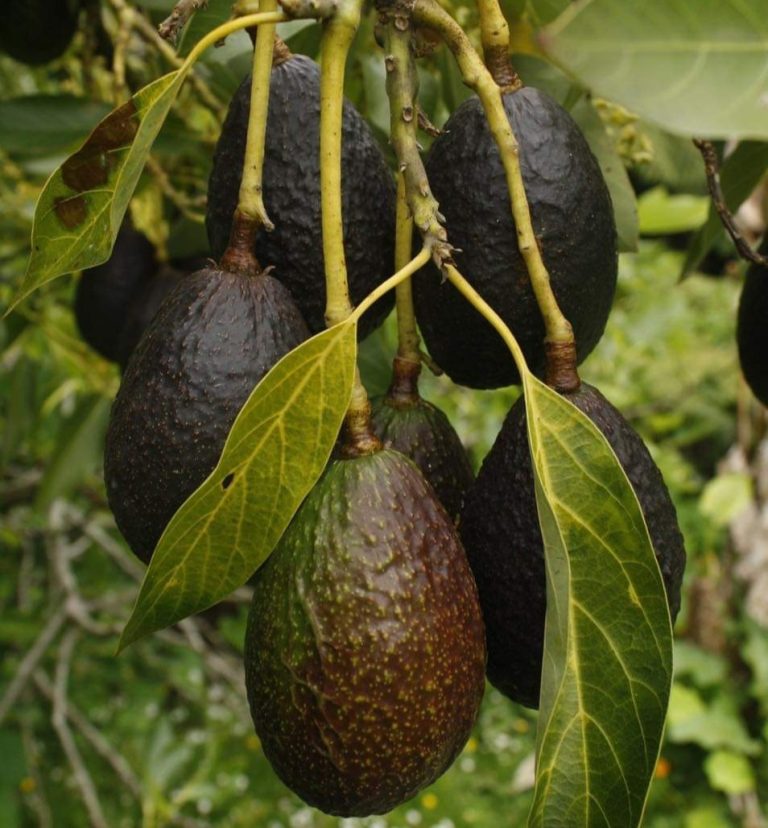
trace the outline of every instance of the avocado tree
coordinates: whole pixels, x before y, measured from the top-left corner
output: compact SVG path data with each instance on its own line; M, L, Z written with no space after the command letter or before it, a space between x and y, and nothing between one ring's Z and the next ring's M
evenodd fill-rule
M767 263L743 238L732 217L768 168L768 31L757 0L700 5L648 0L629 9L620 1L478 3L476 9L424 0L381 0L369 11L357 0L178 3L156 33L140 9L112 0L105 16L89 6L91 57L108 41L110 73L91 72L90 85L109 84L115 105L52 172L37 199L27 269L8 297L8 325L58 276L81 270L104 282L129 220L165 252L178 245L177 257L205 252L180 240L202 221L183 163L157 161L181 100L199 99L218 130L224 61L204 63L212 46L251 34L250 75L234 93L213 161L205 220L213 257L142 312L144 335L129 346L113 331L124 374L107 429L105 480L110 505L129 547L148 565L117 650L215 606L248 583L255 594L244 645L248 694L257 733L279 777L308 802L333 815L362 816L389 811L435 780L462 750L479 709L485 660L489 681L513 701L539 708L530 826L641 825L658 763L672 682L672 638L686 554L672 502L655 461L627 421L598 390L581 381L578 369L602 336L616 291L617 255L638 248L637 198L627 168L642 169L647 139L706 174L713 202L687 246L685 274L699 267L725 224L758 283ZM522 388L476 481L456 433L442 413L419 396L422 364L472 389ZM381 323L395 300L398 343L388 393L370 402L363 339ZM125 45L134 28L174 69L134 83ZM761 377L759 341L749 348L749 376ZM368 123L344 98L344 89L356 86ZM749 343L758 323L744 321L739 337ZM135 307L135 286L112 307ZM80 104L62 108L62 120L85 113ZM100 312L84 301L86 326ZM168 234L168 213L183 217Z

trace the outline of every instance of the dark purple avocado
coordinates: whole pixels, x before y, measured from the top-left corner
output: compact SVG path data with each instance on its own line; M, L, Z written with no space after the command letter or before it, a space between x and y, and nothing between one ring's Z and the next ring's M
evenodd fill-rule
M749 268L746 275L739 304L737 323L737 341L740 364L747 383L758 400L768 407L768 268L752 263ZM768 256L768 236L766 236L759 249L762 254Z
M415 465L398 452L385 450L363 457L334 461L303 503L274 552L253 579L254 593L245 640L246 685L252 717L265 754L281 780L307 802L330 814L349 816L387 812L432 782L449 767L468 739L483 695L485 658L484 634L475 584L454 525Z
M538 707L542 666L546 596L544 549L538 520L532 468L527 437L525 406L522 397L511 409L492 448L483 463L475 485L468 491L460 520L460 531L478 586L486 629L488 652L488 678L493 685L511 699L530 707ZM680 592L686 556L674 506L660 472L639 435L598 390L582 382L579 390L563 395L590 418L607 439L618 458L636 494L647 525L666 588L672 621L680 608Z
M293 56L275 66L271 76L263 183L264 204L275 230L258 233L254 253L263 267L274 267L273 275L289 288L313 333L325 329L325 292L320 205L319 123L320 119L319 66L305 56ZM393 177L367 124L351 104L345 100L342 130L342 198L345 253L351 300L355 305L393 272L395 197ZM233 213L237 204L249 114L251 77L245 79L231 101L216 150L209 182L206 226L213 255L218 258L228 245ZM361 339L374 330L391 310L394 300L391 292L375 304L359 322L359 335Z
M561 310L573 326L579 363L594 349L603 332L614 297L617 273L617 237L611 199L599 166L582 134L570 115L544 92L529 87L503 94L504 106L520 147L520 162L535 234ZM544 368L544 326L519 249L504 169L478 98L472 96L457 108L432 146L425 165L431 186L445 220L449 238L456 248L455 265L490 305L498 312L518 340L531 370L540 375ZM519 382L519 375L507 347L492 327L430 263L413 278L415 306L420 329L432 357L456 383L476 388L494 388Z
M309 330L285 287L268 275L246 276L214 269L203 269L182 279L160 308L127 365L120 388L112 408L106 441L104 470L108 499L119 529L136 555L148 563L161 534L174 513L215 467L234 419L256 384L281 357L308 338Z

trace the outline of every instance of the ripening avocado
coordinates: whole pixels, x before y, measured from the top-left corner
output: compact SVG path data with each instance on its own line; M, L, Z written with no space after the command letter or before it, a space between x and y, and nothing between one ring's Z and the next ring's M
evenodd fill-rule
M267 758L282 781L309 804L335 815L360 816L389 811L443 774L463 747L476 717L483 693L485 661L484 633L474 581L453 523L415 465L398 452L384 450L362 457L332 461L298 511L272 555L253 578L254 592L245 639L246 686L253 721Z
M120 350L120 334L126 321L132 300L151 280L158 268L158 263L153 245L143 234L133 228L129 221L125 221L118 232L110 258L104 263L84 271L77 285L74 304L75 319L83 339L95 350L110 361L119 361Z
M738 309L737 340L741 368L747 383L758 400L768 407L768 268L752 263L747 271ZM768 234L760 245L759 252L768 257Z
M574 327L579 362L594 349L603 332L615 292L617 272L617 238L611 199L599 166L582 134L570 115L544 92L528 87L503 95L504 107L519 144L521 167L535 234L561 310ZM432 146L426 164L430 185L445 218L449 239L457 249L455 259L458 269L497 312L516 336L531 370L540 375L544 368L544 327L519 248L503 165L478 98L472 96L457 108ZM494 388L519 382L519 375L507 347L490 325L431 264L413 278L416 313L421 332L432 357L455 382L474 388Z
M292 56L274 67L271 77L263 182L264 205L275 230L260 233L255 244L256 256L263 266L274 266L273 275L289 288L313 333L324 329L325 294L320 199L319 122L320 116L319 65L305 56ZM393 179L368 125L349 102L344 102L342 135L342 191L345 251L351 300L355 305L392 272L395 204ZM231 102L216 150L209 183L206 225L213 255L219 257L228 244L232 218L238 199L250 106L250 77L243 82ZM394 298L390 292L361 319L359 329L361 339L376 328L391 309Z
M488 651L488 678L494 686L511 699L534 709L539 702L546 601L544 550L537 514L532 466L528 447L524 399L520 399L513 405L492 448L483 463L475 485L468 491L460 521L460 532L477 582L486 628ZM607 439L623 467L639 501L662 574L673 621L679 609L681 585L686 555L674 507L660 472L640 437L617 410L593 387L582 383L579 389L564 396L590 418Z
M249 276L208 268L182 278L161 306L129 360L111 412L106 439L104 472L109 503L119 528L134 553L147 563L164 529L173 514L214 469L234 419L260 378L283 356L309 336L308 328L285 287L265 273Z
M118 338L117 361L123 370L145 331L149 326L163 301L185 276L181 271L170 265L164 265L155 275L140 286L130 302Z
M443 411L423 398L415 387L402 389L394 382L386 395L372 400L372 422L376 435L386 447L400 452L414 461L430 484L449 515L454 519L458 516L465 492L474 481L474 474L466 452L458 435Z
M4 52L15 60L31 65L38 65L46 63L60 56L67 48L77 28L80 0L5 0L0 15L0 52Z

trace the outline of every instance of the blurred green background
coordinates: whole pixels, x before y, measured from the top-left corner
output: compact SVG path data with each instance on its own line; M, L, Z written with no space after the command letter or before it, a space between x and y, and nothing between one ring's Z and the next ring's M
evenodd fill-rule
M474 735L451 770L417 798L384 817L338 820L306 807L277 780L262 754L247 712L240 661L247 604L247 587L224 604L133 646L116 659L117 636L131 608L142 571L113 526L100 476L103 438L119 372L81 342L72 318L73 276L47 285L0 323L0 826L257 826L261 828L331 826L451 828L524 824L532 792L536 714L507 701L489 687ZM676 669L667 732L644 824L652 828L710 828L765 825L763 807L768 798L768 553L766 417L740 378L735 343L735 312L744 271L721 232L712 233L712 249L681 282L694 232L706 221L708 205L700 159L690 145L604 103L588 101L591 142L628 169L639 200L639 251L622 254L617 299L604 338L581 373L619 407L647 441L675 500L688 551L683 609L677 622ZM171 67L136 12L157 23L172 5L161 0L132 5L106 1L92 5L65 57L34 71L0 55L0 308L6 308L24 271L35 199L46 177L115 101L113 62L122 35L127 85L134 90ZM198 73L208 92L189 84L161 135L132 205L132 217L166 256L206 254L202 217L208 167L227 98L248 68L248 38L242 33L207 54ZM428 375L421 392L447 412L479 467L517 391L473 392ZM348 95L370 120L386 151L388 115L381 54L368 16L350 64ZM422 106L438 125L467 93L445 52L436 52L422 68ZM386 390L396 334L393 318L363 345L360 364L372 394ZM535 54L520 58L521 69L565 99L572 88ZM319 37L316 25L291 24L282 31L293 50L316 55ZM180 49L228 14L227 4L213 0L192 24ZM527 50L533 23L522 3L508 3L516 44ZM631 190L624 186L626 246L634 245ZM474 37L476 24L474 9L456 3L452 10Z

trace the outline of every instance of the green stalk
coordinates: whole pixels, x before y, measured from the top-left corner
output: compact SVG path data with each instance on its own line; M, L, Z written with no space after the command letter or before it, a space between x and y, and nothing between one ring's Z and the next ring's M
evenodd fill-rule
M509 56L510 40L509 27L500 6L498 0L477 0L480 21L481 41L485 63L497 84L505 90L513 90L522 87L522 82L513 67Z
M343 95L346 60L360 21L362 0L341 0L334 15L325 22L321 44L320 121L320 172L322 233L326 286L326 323L329 327L348 318L353 309L350 301L343 238L342 194L341 181ZM371 422L371 406L356 367L352 394L345 421L346 439L342 450L345 456L359 456L380 450L382 444L374 435Z
M518 145L503 106L502 91L486 68L461 27L433 0L415 0L413 8L414 21L436 31L445 41L455 56L465 83L477 93L483 107L493 137L498 147L505 171L510 197L511 207L517 230L519 248L527 267L532 286L545 326L547 343L564 346L570 351L574 342L572 327L560 310L550 284L549 275L542 259L533 229L520 166Z
M261 269L255 257L254 245L257 234L262 227L269 231L274 227L267 214L263 201L263 168L269 95L276 24L271 21L258 26L254 51L250 98L250 108L242 176L237 206L233 216L229 244L221 259L221 266L227 270L249 274L259 273ZM277 0L261 0L260 4L264 13L274 13L277 9Z

